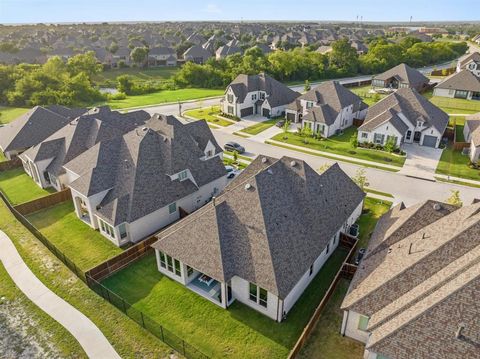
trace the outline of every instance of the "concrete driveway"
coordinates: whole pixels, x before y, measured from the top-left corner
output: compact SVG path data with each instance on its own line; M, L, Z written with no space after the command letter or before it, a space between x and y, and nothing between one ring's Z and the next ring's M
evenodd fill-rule
M403 167L399 173L409 176L421 178L430 180L434 180L434 175L443 150L419 145L417 144L405 144L401 147L407 154L407 158Z

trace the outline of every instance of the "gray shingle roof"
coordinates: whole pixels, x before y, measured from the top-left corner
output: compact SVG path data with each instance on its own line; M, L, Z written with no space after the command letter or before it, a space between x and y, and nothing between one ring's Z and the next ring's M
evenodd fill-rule
M466 123L470 132L471 136L471 140L476 147L480 146L480 113L476 113L478 114L467 116Z
M160 239L152 246L221 281L227 281L234 276L238 276L284 298L325 248L327 244L364 198L364 194L336 164L320 175L301 160L285 157L279 160L259 155L225 190L216 200L156 236Z
M372 333L367 346L373 351L393 358L416 357L476 357L478 353L478 338L480 309L476 300L480 292L480 203L458 208L432 201L428 201L409 208L398 205L380 219L370 241L366 255L355 275L342 306L370 317L367 330ZM464 336L475 341L460 340L454 337L460 323L465 323Z
M446 89L462 90L469 91L480 92L480 78L474 75L471 71L467 70L462 70L461 72L455 73L448 77L446 79L436 86L437 88Z
M69 185L86 196L109 190L96 213L112 224L117 225L124 222L132 222L195 192L198 188L227 174L219 156L204 160L199 159L204 156L203 149L199 147L199 143L206 143L210 140L215 144L212 133L204 130L191 133L193 129L200 129L199 125L184 125L173 116L154 115L145 125L112 140L100 142L63 167L81 176ZM169 176L187 169L190 170L196 184L189 180L171 180ZM208 139L199 139L208 135Z
M408 88L401 88L378 102L369 108L366 118L363 124L359 127L359 131L371 131L386 120L388 120L388 116L397 117L400 112L408 119L413 126L416 126L417 119L426 122L427 126L432 126L443 135L449 120L449 116L439 108L433 104L415 90Z
M238 75L236 79L229 85L232 89L239 102L243 103L248 93L255 91L266 91L266 99L271 107L275 107L288 104L295 100L300 94L292 90L287 86L281 83L263 72L257 75L246 75L244 74Z
M68 124L72 119L76 117L81 113L87 111L84 109L75 109L71 110L62 106L54 106L46 108L37 106L12 122L0 128L0 147L5 151L22 150L38 144L47 138L61 128Z
M332 109L331 105L323 104L318 107L314 107L308 110L308 114L303 117L303 121L307 121L323 123L329 126L333 124L339 113Z
M403 63L388 70L383 73L376 76L373 79L383 80L384 81L389 79L393 77L403 83L408 83L412 87L417 87L429 83L429 79L417 70Z
M462 69L470 62L473 61L479 63L480 63L480 53L478 52L474 52L472 53L464 56L460 59L459 59L458 63Z

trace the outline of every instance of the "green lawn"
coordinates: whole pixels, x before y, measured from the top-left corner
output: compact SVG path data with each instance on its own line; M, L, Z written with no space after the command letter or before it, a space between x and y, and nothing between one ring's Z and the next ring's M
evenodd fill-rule
M364 203L364 208L361 216L357 222L360 228L359 241L357 248L366 247L377 222L381 216L389 210L392 204L391 202L384 201L377 199L366 197Z
M298 337L335 276L347 254L344 249L337 249L332 255L296 304L284 322L278 323L236 301L227 311L219 307L176 282L160 274L157 269L154 255L149 255L104 281L104 285L120 295L135 308L142 311L172 332L211 357L254 358L285 358L295 343Z
M0 162L7 161L7 159L4 155L3 152L0 151Z
M30 110L28 108L8 107L0 106L0 125L9 123L25 113Z
M241 132L246 133L252 135L256 135L275 125L279 120L280 119L276 118L274 119L270 119L266 121L258 123L254 125L247 127L240 131L238 132L243 133Z
M454 151L450 144L446 149L444 149L438 165L436 171L437 174L441 174L468 179L480 181L480 170L476 169L469 168L469 158L467 155L463 155L461 151Z
M393 198L394 196L392 194L376 190L375 189L365 188L364 191L365 192L368 194L369 193L380 195L386 197L388 197Z
M64 265L12 215L4 203L0 200L0 229L6 233L13 242L25 262L35 275L51 290L83 313L99 328L121 357L126 359L143 358L168 358L173 351L159 340L134 322L91 290L82 282ZM65 352L59 357L72 358L82 358L84 355L83 351L77 350L75 345L67 343L69 339L66 335L62 340L66 341L67 350L72 352L72 356ZM46 331L52 345L63 332L57 332L58 325L53 325ZM9 298L8 291L0 289L0 297L4 295ZM42 330L43 326L34 327L34 332ZM0 278L0 284L5 283Z
M189 89L170 90L166 90L143 95L131 96L127 96L127 98L122 100L110 100L105 104L110 106L113 109L118 109L134 107L138 107L166 103L198 99L223 95L224 91L223 89L218 90L216 89L209 89L187 88Z
M73 336L62 326L30 301L16 286L0 261L0 323L1 331L7 335L9 348L4 348L9 350L10 354L3 352L8 357L23 357L28 352L33 349L40 349L46 357L83 358L87 358L86 354ZM5 314L10 317L11 321L5 320Z
M68 201L34 213L26 217L30 222L81 269L85 271L122 252L122 250L115 245L97 231L94 230L78 218L75 213L72 201Z
M22 167L11 170L0 172L0 189L6 196L10 202L14 205L30 201L47 195L55 191L52 189L43 189L36 184L31 177L29 177L24 171Z
M303 348L297 358L310 359L324 358L329 359L341 359L362 358L365 347L363 343L359 342L347 337L342 336L340 332L343 316L343 312L340 308L342 301L346 294L350 282L345 279L341 279L338 283L336 289L324 308L319 320Z
M436 96L432 96L430 92L426 94L424 94L431 102L440 108L447 113L462 114L470 114L480 112L480 101L460 99L456 98L448 98Z
M369 93L369 89L370 91L372 87L371 85L364 85L366 86L353 87L349 87L348 89L362 98L363 101L369 106L371 106L383 98L387 96L388 95L382 94L375 94Z
M397 156L386 152L360 148L352 149L349 141L353 134L357 132L357 130L354 126L345 130L343 134L326 139L318 140L310 137L307 144L304 143L304 138L296 133L289 133L287 139L283 139L285 134L281 133L273 137L272 139L280 142L303 147L315 150L337 154L359 159L385 164L402 167L405 161L406 157L402 156Z
M217 117L220 113L220 106L213 106L211 107L201 108L185 111L183 115L190 117L200 120L204 119L208 122L216 125L225 127L233 124L235 121L230 121Z
M177 67L167 67L149 68L145 68L131 67L133 68L112 69L106 70L98 74L93 77L93 81L97 84L104 85L113 85L116 81L116 77L123 75L130 75L135 82L161 82L169 79L180 69Z

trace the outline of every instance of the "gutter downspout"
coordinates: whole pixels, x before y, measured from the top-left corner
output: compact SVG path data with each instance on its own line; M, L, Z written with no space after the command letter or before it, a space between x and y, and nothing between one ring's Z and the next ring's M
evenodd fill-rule
M347 312L346 319L344 325L342 325L341 334L343 336L345 336L345 333L348 321L349 315L349 309Z

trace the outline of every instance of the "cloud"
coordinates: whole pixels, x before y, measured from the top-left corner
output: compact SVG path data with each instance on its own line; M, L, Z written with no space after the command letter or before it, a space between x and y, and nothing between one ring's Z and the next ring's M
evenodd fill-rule
M204 8L204 12L210 13L213 14L217 14L222 13L222 11L217 4L211 3L210 3Z

